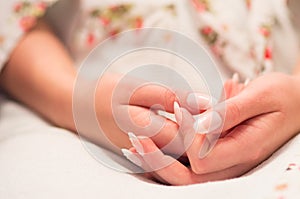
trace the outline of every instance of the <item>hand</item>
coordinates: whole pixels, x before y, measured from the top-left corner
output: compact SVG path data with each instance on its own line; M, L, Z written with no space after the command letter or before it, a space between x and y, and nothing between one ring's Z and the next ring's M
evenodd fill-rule
M159 114L160 109L173 114L173 104L175 100L179 100L183 106L193 113L199 113L210 106L210 99L204 95L198 94L198 101L193 101L189 100L189 93L186 92L174 91L162 86L127 77L122 78L122 76L114 74L109 74L101 78L98 83L96 91L96 101L95 105L97 118L103 132L108 140L106 143L100 142L101 145L112 150L120 152L119 148L130 148L131 145L127 137L127 132L139 132L139 135L144 135L152 138L156 145L167 153L180 155L184 153L182 142L178 134L178 125L174 122ZM93 137L91 141L100 140L96 137ZM109 145L115 145L115 148Z
M134 147L129 150L122 149L124 154L130 161L144 169L146 177L151 178L156 181L166 184L173 185L185 185L205 182L215 180L220 180L228 178L228 174L232 171L228 170L204 174L198 174L194 173L191 169L169 155L164 154L154 143L151 139L143 136L137 136L130 134L131 139Z
M171 156L165 155L157 145L150 139L144 136L138 136L138 137L131 133L129 133L130 139L134 147L129 150L124 149L122 150L125 156L134 163L139 166L140 166L151 174L146 177L153 177L161 182L168 184L175 184L175 185L196 183L197 182L202 182L213 179L219 179L224 176L222 172L216 173L212 175L199 175L195 174L192 170L186 167L180 162L175 159ZM177 122L181 124L180 126L180 130L187 129L191 130L191 132L195 132L192 128L194 120L190 112L197 114L194 109L198 109L194 106L191 106L195 108L188 111L185 109L183 109L185 113L182 118L178 116L178 110L176 111L179 107L174 106L173 109L175 110L176 118ZM228 80L224 85L226 98L229 98L237 94L242 91L246 84L238 84L239 79L237 75L234 75L232 79ZM171 177L177 175L183 175L176 178ZM184 119L184 123L180 122ZM180 173L176 172L182 170ZM203 100L199 101L203 103ZM139 153L136 151L139 150Z
M300 106L298 102L300 98L299 78L275 73L263 76L254 81L240 93L226 101L226 117L219 115L225 121L223 131L229 132L220 139L210 153L205 157L199 158L199 154L206 141L209 134L205 135L198 134L193 131L186 130L183 135L185 139L192 137L192 145L188 146L187 153L192 168L187 167L177 161L159 151L155 144L148 139L139 139L145 153L134 153L136 149L131 149L132 155L136 155L141 160L143 168L147 171L148 168L152 168L153 174L158 180L171 184L178 185L225 179L236 177L241 175L248 171L266 159L275 151L297 133L300 129L299 122L296 116L300 113ZM181 108L182 116L182 126L187 122L193 122L187 111ZM163 165L168 165L167 167L159 167ZM164 161L170 161L168 164Z
M197 161L197 173L203 173L219 171L223 169L235 167L239 168L243 168L242 171L248 171L263 161L290 139L300 130L300 125L298 117L300 110L299 100L300 98L299 77L286 75L278 73L273 73L261 77L255 80L251 83L238 95L226 101L226 107L224 121L223 131L229 131L225 137L220 139L212 151L204 159ZM230 175L233 177L243 174L243 172L238 172L237 175Z

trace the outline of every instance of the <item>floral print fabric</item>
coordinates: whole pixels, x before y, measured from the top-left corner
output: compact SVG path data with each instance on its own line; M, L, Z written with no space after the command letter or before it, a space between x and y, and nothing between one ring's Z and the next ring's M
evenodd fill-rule
M254 78L263 73L269 72L273 70L283 69L283 71L290 71L287 66L293 67L295 62L298 51L297 39L290 22L289 17L286 0L227 0L225 5L224 1L214 0L186 0L186 4L190 5L191 15L190 20L195 22L194 27L216 58L220 60L219 63L233 72L237 72L243 77ZM177 30L177 26L183 26L178 22L179 14L176 1L165 1L159 4L155 4L150 2L130 1L124 1L127 3L106 3L106 5L96 3L92 0L82 1L82 14L76 27L70 43L71 51L77 56L83 57L98 43L107 37L111 36L128 29L148 27L159 27ZM1 13L0 23L5 29L0 30L0 68L3 66L8 57L21 35L35 25L37 19L43 15L48 7L56 1L54 0L16 0L7 2L2 1L0 7L8 12Z
M33 0L19 1L14 0L10 1L1 1L0 4L1 9L0 20L1 29L0 30L0 70L7 60L11 52L17 44L20 39L24 33L30 30L36 24L38 19L43 16L47 8L55 2L54 0L48 0L43 1Z
M291 43L297 43L296 35L288 28L291 24L288 18L287 1L283 0L268 1L252 0L227 0L226 3L216 0L191 0L193 6L196 11L197 23L198 30L208 45L211 50L220 60L224 65L230 68L234 71L238 71L241 76L253 78L263 73L269 72L275 70L274 61L278 62L277 65L283 64L272 57L279 57L284 58L280 49L282 47L278 39L278 30L283 31L284 39L289 38ZM295 57L298 52L297 46L291 45L285 49L293 49L290 51ZM285 59L285 64L288 62ZM276 56L273 56L274 52ZM292 65L293 63L288 63Z
M290 163L288 164L286 169L281 176L278 181L274 184L273 188L266 198L267 199L295 199L299 197L300 195L300 152L298 152L293 158L294 160Z
M82 6L84 7L80 21L77 26L71 41L71 51L75 53L76 57L81 55L84 56L96 45L108 37L113 36L121 32L132 29L137 29L148 27L159 27L171 29L175 29L177 22L177 10L175 4L169 3L162 3L159 5L155 5L145 2L133 3L129 2L116 4L100 5L92 6L88 4L89 0L84 2Z

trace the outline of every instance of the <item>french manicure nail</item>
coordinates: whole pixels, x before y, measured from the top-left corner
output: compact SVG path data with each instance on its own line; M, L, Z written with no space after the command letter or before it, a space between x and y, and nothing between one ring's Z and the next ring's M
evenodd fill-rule
M142 145L139 140L137 136L131 132L128 133L129 139L131 142L133 146L139 154L144 154L144 150ZM141 135L140 138L143 138Z
M207 95L196 93L190 93L187 98L187 104L190 108L198 110L201 109L201 110L205 110L211 107L213 103L212 98Z
M245 87L246 85L247 87L250 82L250 80L251 79L247 78L244 83Z
M239 79L239 74L238 73L234 73L232 77L233 82L238 83L240 78Z
M222 124L222 120L220 114L215 111L212 111L204 113L198 117L200 118L196 120L193 127L197 134L207 134L219 128Z
M174 111L176 120L178 124L181 124L182 122L182 112L181 112L179 104L175 101L174 104Z
M140 167L142 166L142 162L141 161L136 155L129 150L125 149L121 149L122 152L125 157L129 160L136 165Z
M210 144L208 140L206 139L205 139L200 150L198 157L201 159L205 158L208 154L210 149Z

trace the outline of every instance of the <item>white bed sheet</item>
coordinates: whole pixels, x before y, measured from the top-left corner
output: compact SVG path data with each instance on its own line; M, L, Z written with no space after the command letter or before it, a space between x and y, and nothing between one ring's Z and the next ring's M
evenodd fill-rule
M65 130L51 126L44 121L39 117L27 109L17 103L0 96L0 199L39 198L71 198L75 199L88 198L169 198L199 198L264 198L269 195L275 182L280 176L286 167L286 163L298 146L299 150L299 138L296 138L280 150L274 156L247 175L238 179L187 186L178 187L164 186L149 182L134 175L118 172L104 166L98 162L87 153L81 143L77 136Z

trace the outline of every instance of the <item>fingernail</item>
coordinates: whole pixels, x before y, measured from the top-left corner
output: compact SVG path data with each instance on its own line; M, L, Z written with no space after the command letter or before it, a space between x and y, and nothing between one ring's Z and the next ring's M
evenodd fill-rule
M238 73L234 73L232 77L233 82L238 83L239 83L239 78L240 80L239 75Z
M201 115L199 115L199 119L196 120L193 127L197 134L207 134L217 129L221 126L222 122L221 116L215 111L212 111L204 113Z
M245 87L246 86L250 83L250 79L248 78L247 78L244 83Z
M179 104L175 101L174 104L174 111L176 120L178 124L181 124L182 120L182 112L181 112Z
M205 139L200 150L198 157L201 159L205 158L208 154L210 149L210 144L208 140L206 139Z
M131 132L128 133L129 139L131 142L133 146L139 154L143 154L144 152L143 146L142 145L139 140L137 136ZM143 139L143 137L141 136L139 137Z
M136 165L140 167L142 166L142 162L141 161L136 155L129 150L125 149L121 149L122 152L125 157L129 160Z
M187 104L190 108L198 110L205 110L211 107L213 103L214 103L212 99L207 95L196 93L190 93L187 98Z

